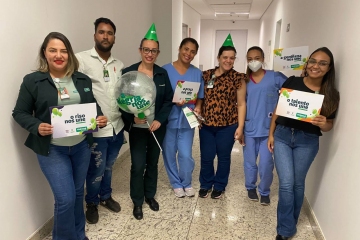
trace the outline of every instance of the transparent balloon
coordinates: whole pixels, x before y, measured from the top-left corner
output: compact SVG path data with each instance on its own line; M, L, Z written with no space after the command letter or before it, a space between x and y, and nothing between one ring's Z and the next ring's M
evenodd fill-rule
M144 73L136 71L131 71L124 74L118 82L115 88L115 96L118 96L117 101L119 107L126 112L131 113L137 115L141 113L146 115L149 111L148 109L154 104L156 95L156 88L154 83L152 79Z

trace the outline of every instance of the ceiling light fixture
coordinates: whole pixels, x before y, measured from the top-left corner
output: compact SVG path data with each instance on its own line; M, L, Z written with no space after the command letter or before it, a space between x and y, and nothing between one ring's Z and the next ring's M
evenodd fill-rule
M218 15L246 15L250 13L242 13L228 12L215 12L215 17Z

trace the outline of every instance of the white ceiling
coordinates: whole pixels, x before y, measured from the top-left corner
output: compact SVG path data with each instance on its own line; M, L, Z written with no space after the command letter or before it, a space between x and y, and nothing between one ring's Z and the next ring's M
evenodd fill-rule
M185 0L183 1L191 7L201 15L201 19L226 20L230 20L234 21L239 20L251 20L260 19L261 17L273 0Z

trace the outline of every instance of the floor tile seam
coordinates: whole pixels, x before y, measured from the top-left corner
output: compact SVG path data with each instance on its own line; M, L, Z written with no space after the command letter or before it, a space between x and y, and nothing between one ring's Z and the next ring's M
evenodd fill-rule
M125 229L127 224L129 223L132 216L133 215L126 214L122 214L123 216L127 216L127 219L123 225L123 226L120 232L119 232L117 237L119 237L116 239L121 239L120 236L121 234L122 236L122 234Z
M161 220L165 220L169 222L179 223L177 222L180 222L176 220L172 220L161 218L152 217L148 217L147 216L146 221L151 221L152 219L156 220L160 220L161 223ZM135 234L127 234L124 232L125 233L120 235L123 236L130 236ZM188 227L190 230L190 225L192 224L189 224ZM124 230L126 227L126 223L124 226ZM142 221L144 220L140 220L138 221ZM130 217L129 220L130 222Z
M196 200L195 207L194 207L192 215L189 226L188 231L186 235L186 239L189 239L190 230L192 225L193 225L194 216L198 203L198 201L200 197L198 195L194 197L198 198Z

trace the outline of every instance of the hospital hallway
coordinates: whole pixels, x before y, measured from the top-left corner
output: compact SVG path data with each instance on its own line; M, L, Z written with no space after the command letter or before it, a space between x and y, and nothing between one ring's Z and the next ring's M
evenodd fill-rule
M152 211L147 204L143 205L144 216L143 220L136 220L132 214L133 206L129 194L130 166L131 166L129 149L118 158L113 170L113 198L121 203L121 213L114 213L99 205L99 222L95 224L86 224L86 234L90 240L125 240L136 239L143 240L162 239L166 240L175 239L187 239L191 240L200 239L219 239L274 240L276 235L276 214L278 187L278 180L275 173L270 196L271 206L263 206L258 202L253 202L248 199L246 190L244 186L244 176L242 151L240 144L236 141L232 153L232 161L229 182L224 196L218 200L198 197L199 184L200 158L198 131L196 131L193 148L193 156L196 162L193 177L193 186L196 190L195 197L177 198L174 194L169 182L164 166L162 157L160 154L158 188L155 198L159 203L161 209L157 212ZM306 213L306 203L303 207L299 222L297 234L291 239L298 240L309 240L324 239L316 232L317 227L312 225ZM44 240L52 240L50 235L44 238Z

